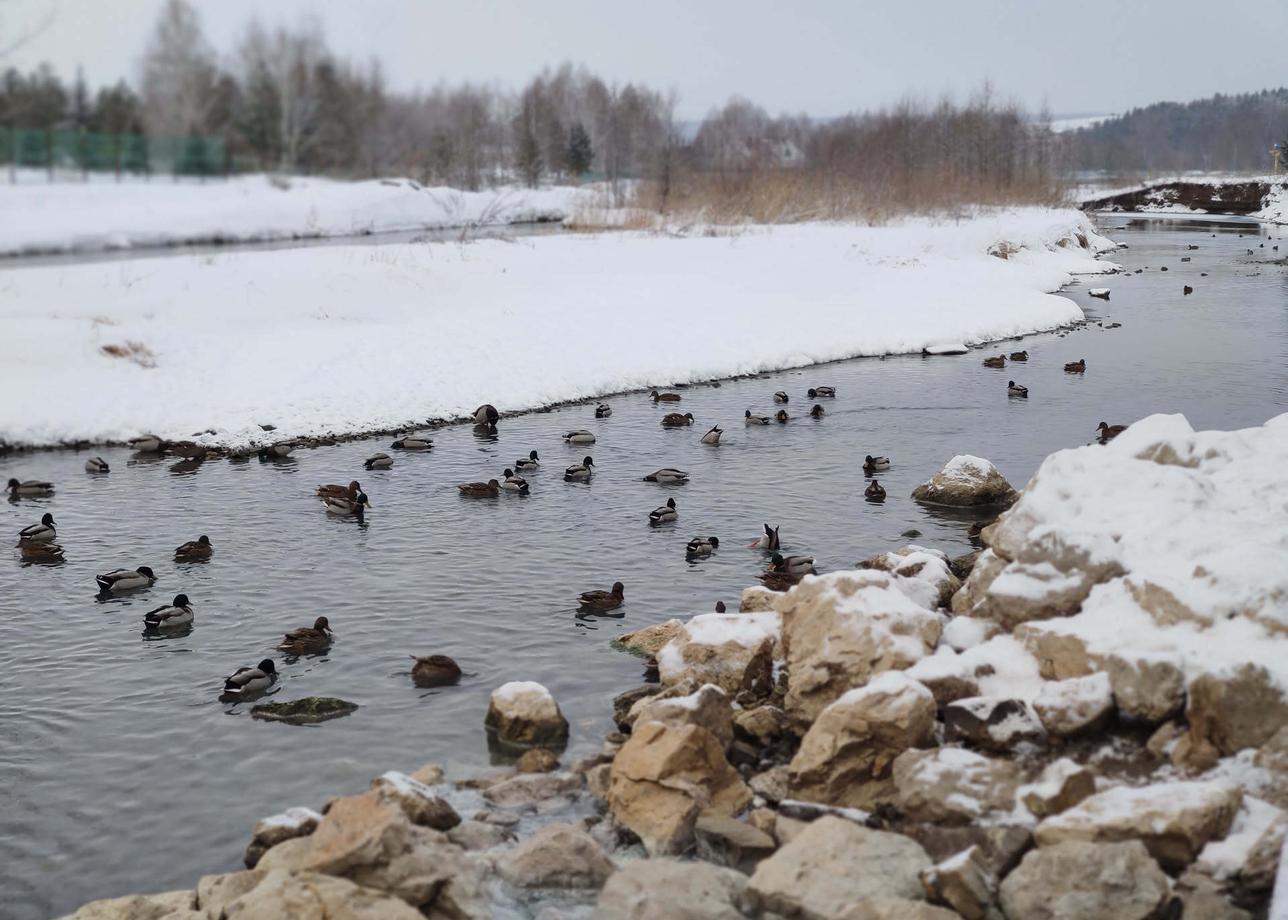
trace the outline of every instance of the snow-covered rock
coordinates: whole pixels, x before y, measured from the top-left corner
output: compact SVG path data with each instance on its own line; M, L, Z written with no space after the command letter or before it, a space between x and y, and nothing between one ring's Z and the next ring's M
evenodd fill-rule
M673 618L660 623L651 625L623 634L616 639L615 643L628 650L641 655L654 656L683 630L683 621Z
M670 696L664 693L642 699L633 710L634 716L633 724L638 725L651 720L674 726L690 724L701 726L711 733L726 749L733 738L733 708L727 694L714 684L705 684L691 694L678 696Z
M1288 695L1283 684L1264 666L1250 663L1236 666L1220 673L1203 673L1190 682L1187 692L1186 718L1188 729L1186 751L1179 757L1196 765L1207 765L1215 761L1217 755L1230 755L1249 747L1259 747L1271 739L1278 729L1288 724Z
M1045 734L1041 723L1025 700L1008 697L979 696L956 700L944 707L945 739L951 741L962 741L983 749L1002 752L1009 751L1022 742L1039 742Z
M279 843L292 838L308 836L316 829L322 815L312 809L305 807L291 807L280 813L260 819L253 829L251 841L248 845L243 858L247 869L253 869L265 853Z
M461 819L451 804L437 794L428 786L405 774L395 771L388 771L372 781L371 788L399 806L414 824L445 831L459 824Z
M1015 500L1016 491L989 460L969 455L957 455L929 480L914 489L912 496L915 500L927 503L963 507L1008 505Z
M947 904L967 920L984 920L995 897L997 881L983 864L982 850L977 846L973 846L921 872L921 880L928 897L934 901Z
M946 608L961 584L959 580L950 569L947 556L943 552L912 545L908 545L890 552L877 554L859 562L856 566L861 569L872 569L887 572L895 577L895 585L917 603L928 608Z
M1288 833L1288 812L1251 796L1245 796L1228 835L1223 839L1211 841L1203 848L1194 866L1197 870L1219 881L1236 884L1246 892L1267 892L1274 886L1279 857Z
M968 824L992 813L1009 813L1014 809L1016 790L1022 776L1019 768L1009 760L987 757L959 747L943 747L926 750L909 750L900 755L892 765L898 807L913 820L941 824Z
M1033 702L1033 708L1047 732L1060 737L1068 737L1096 731L1104 727L1113 715L1114 703L1110 678L1103 671L1084 677L1046 683Z
M1047 765L1038 779L1033 783L1022 786L1018 791L1019 799L1036 818L1043 818L1060 813L1078 804L1095 793L1095 774L1091 769L1068 758L1061 758Z
M781 618L776 611L733 615L715 613L698 615L689 620L678 635L664 646L657 656L661 681L665 686L690 679L699 685L711 683L732 695L749 688L768 689L781 629Z
M562 748L567 742L569 725L554 698L546 688L539 683L528 681L511 681L495 689L491 695L484 723L502 743L518 746L540 746Z

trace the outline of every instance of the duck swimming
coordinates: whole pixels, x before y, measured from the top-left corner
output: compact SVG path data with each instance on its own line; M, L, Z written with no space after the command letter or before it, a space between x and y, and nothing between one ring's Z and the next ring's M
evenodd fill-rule
M781 424L786 424L790 419L790 417L786 410L779 410L775 415L775 420Z
M784 557L775 552L770 561L769 571L783 573L795 576L811 575L816 574L813 556L795 555Z
M44 481L32 480L20 481L15 478L10 478L6 486L11 498L28 497L45 497L53 494L54 488L52 483Z
M570 431L563 436L563 440L569 444L591 444L595 443L596 437L592 432L584 430Z
M579 464L575 464L566 468L563 479L567 482L586 482L590 481L594 467L594 462L592 457L588 456Z
M600 590L583 592L578 599L579 609L586 612L602 612L615 609L621 606L624 600L624 587L622 582L618 581L613 584L611 591L604 591Z
M649 395L655 403L661 401L676 402L681 401L681 396L676 393L660 393L654 388Z
M409 435L391 442L391 448L401 450L430 450L433 446L433 442L430 438L413 435Z
M864 494L866 499L871 502L883 502L886 497L886 490L880 485L878 480L874 479L865 490Z
M723 431L720 427L715 426L700 438L701 443L709 445L718 445Z
M1028 388L1017 384L1013 381L1008 381L1008 395L1012 397L1023 398L1027 398L1028 394Z
M213 551L213 547L208 536L202 534L196 541L187 541L175 549L174 555L175 561L197 561L209 559Z
M891 465L890 461L887 457L879 456L866 455L863 465L863 469L865 473L869 473L888 470Z
M750 425L769 425L772 420L769 416L753 415L749 409L745 411L745 424Z
M684 471L672 468L661 468L643 477L643 481L650 482L679 484L688 482L689 478L689 474Z
M529 472L534 471L540 468L540 462L537 450L531 450L527 459L521 458L515 462L514 468L521 472Z
M662 418L661 423L662 427L667 428L672 428L690 426L694 420L692 413L670 413Z
M323 651L330 646L332 638L328 618L320 615L315 621L314 626L299 628L285 634L282 642L277 646L278 650L296 654L309 654Z
M1006 358L1003 354L986 358L983 361L983 366L991 368L1004 368L1006 364Z
M1099 441L1103 444L1114 439L1126 429L1127 425L1115 425L1111 426L1102 420L1097 429Z
M56 538L55 522L52 514L47 513L42 516L41 521L37 524L30 525L19 532L19 544L28 543L51 542Z
M50 563L64 561L64 551L62 546L55 542L29 542L19 544L22 558L25 562L36 563Z
M274 684L278 678L274 662L270 659L264 659L255 667L241 667L224 680L223 695L227 697L249 696L266 690Z
M186 594L177 594L171 605L164 605L147 612L144 617L145 628L152 630L166 629L189 625L193 622L195 615Z
M364 492L358 491L356 495L334 496L325 497L325 505L327 513L343 516L361 516L367 508L372 507L368 497Z
M120 569L96 576L95 579L101 590L108 593L121 593L140 588L149 587L155 583L157 578L152 569L147 566L141 566L136 569Z
M815 419L819 419L824 417L825 411L821 405L816 404L810 409L809 416Z
M775 403L784 404L789 402L789 395L784 391L779 390L773 394L773 399Z
M816 388L811 388L807 391L807 395L810 399L821 398L834 398L836 394L834 386L821 386Z
M611 417L613 409L607 404L601 403L597 405L595 412L595 418L600 419Z
M1086 369L1086 363L1085 358L1074 362L1069 362L1064 365L1064 371L1068 373L1083 373Z
M530 490L529 484L523 477L516 475L512 469L506 468L503 474L504 478L500 483L500 488L504 491L512 492L524 495L528 494Z
M293 442L284 441L261 447L258 452L258 456L262 460L282 459L288 457L293 451L295 446Z
M163 442L159 437L153 434L145 434L140 436L130 439L128 443L131 448L137 452L142 453L153 453L161 451Z
M499 419L499 414L494 406L490 404L483 404L477 408L473 414L473 420L475 425L488 426L495 426Z
M754 548L778 551L780 545L779 528L775 527L771 528L767 523L763 525L764 533L755 541L748 545L750 548Z
M415 686L423 688L452 685L456 684L462 675L462 670L452 658L444 655L432 655L430 656L411 656L415 662L411 670L412 680Z
M394 464L393 459L387 454L381 452L373 455L365 460L363 465L366 470L379 470L390 469Z
M109 472L110 468L108 463L100 457L92 457L86 460L84 468L87 473L104 474Z
M1012 362L1026 362L1028 358L1028 354L1027 350L1022 350L1024 351L1013 352L1008 356Z
M355 497L361 490L359 482L354 480L347 485L333 484L319 485L316 490L317 496L322 498L335 497Z
M475 482L462 484L458 485L458 489L462 495L470 497L495 497L499 495L500 487L499 481L495 479L491 479L486 482Z
M710 537L696 537L690 540L686 546L686 556L690 558L703 558L709 556L718 548L719 542L717 537L712 536Z
M660 524L673 522L678 518L678 514L675 500L671 497L666 504L653 510L649 515L650 524L655 526Z

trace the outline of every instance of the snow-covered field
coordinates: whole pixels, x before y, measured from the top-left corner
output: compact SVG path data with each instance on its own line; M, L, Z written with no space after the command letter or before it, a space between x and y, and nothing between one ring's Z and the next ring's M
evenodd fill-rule
M73 439L121 440L148 430L171 439L213 429L208 441L236 446L265 438L257 423L273 422L276 437L367 431L462 415L489 401L505 412L651 385L756 372L862 355L914 352L944 342L976 343L1077 322L1083 311L1056 291L1075 273L1110 269L1089 250L1109 246L1079 212L1023 209L953 223L912 220L893 226L807 225L746 229L731 235L680 237L663 234L568 235L458 244L312 248L19 269L0 274L0 391L13 396L0 402L0 442L45 445ZM1002 239L1022 248L1005 260L987 254Z
M404 178L345 183L321 178L276 179L258 175L200 183L157 178L151 181L25 183L0 185L0 255L64 251L86 251L218 241L225 242L304 238L563 219L572 214L578 203L593 198L594 190L565 186L539 189L505 188L476 192L424 187Z

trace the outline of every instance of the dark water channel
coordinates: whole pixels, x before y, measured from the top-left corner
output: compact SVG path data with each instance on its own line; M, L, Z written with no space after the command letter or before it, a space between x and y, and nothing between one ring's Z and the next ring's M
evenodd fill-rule
M482 723L490 689L509 679L539 680L554 692L573 725L570 754L596 747L609 726L610 697L640 680L641 662L608 644L619 632L736 601L764 564L748 544L765 520L777 524L790 551L812 553L828 571L909 541L900 533L915 527L923 544L963 553L969 519L939 516L911 502L908 493L956 452L987 456L1019 487L1049 452L1091 440L1097 422L1125 423L1155 411L1184 412L1197 427L1248 427L1288 408L1288 270L1272 249L1280 230L1247 223L1109 216L1105 226L1130 247L1115 256L1133 275L1083 279L1068 290L1093 323L1082 330L1025 338L1031 361L1002 371L982 368L979 350L962 357L863 359L685 391L681 409L698 417L693 430L663 431L660 409L640 394L612 398L613 417L596 422L590 405L502 420L497 441L480 440L466 427L437 431L430 454L397 454L393 470L364 474L360 462L390 439L299 451L289 462L211 462L189 471L105 449L112 473L95 478L82 471L86 454L51 452L0 458L0 476L55 480L55 498L0 503L0 533L11 535L51 511L67 558L60 566L22 566L16 548L0 554L0 916L33 920L65 911L90 898L191 886L204 873L232 870L258 816L363 788L378 773L439 760L458 776L490 762ZM223 675L269 655L281 633L328 615L338 638L327 656L284 663L279 699L333 694L361 704L355 715L309 729L260 722L216 700ZM528 498L462 499L456 483L490 478L533 448L544 458ZM316 484L360 478L375 507L363 523L328 516L312 493ZM142 614L183 591L197 608L195 627L185 636L150 641L141 634ZM451 654L469 674L458 687L433 692L413 689L408 674L409 654ZM145 563L161 577L151 590L106 601L96 599L95 573ZM575 615L575 595L616 581L627 586L622 618L585 621ZM864 502L861 461L868 452L892 457L884 506ZM777 389L790 391L791 424L745 429L743 410L771 414ZM213 561L175 565L172 547L204 533L215 543ZM600 472L589 486L564 484L561 469L590 452ZM838 387L824 420L809 420L805 389L819 383ZM684 544L698 534L721 537L719 552L696 565L685 561ZM661 465L687 469L692 483L665 488L640 479ZM680 506L677 524L650 530L646 513L672 496ZM565 446L559 436L574 427L592 429L600 440L591 449ZM718 422L728 431L719 448L699 444L700 434ZM1028 401L1007 400L1010 377L1030 387ZM1086 375L1065 375L1061 365L1084 356ZM1086 289L1111 287L1110 302L1090 299Z

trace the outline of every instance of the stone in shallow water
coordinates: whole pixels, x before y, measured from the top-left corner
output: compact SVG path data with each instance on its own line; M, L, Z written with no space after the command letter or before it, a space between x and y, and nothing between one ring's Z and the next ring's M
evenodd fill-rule
M307 697L291 701L258 704L251 709L252 717L263 720L281 721L296 725L313 724L348 715L358 708L358 704L337 698L325 697Z

